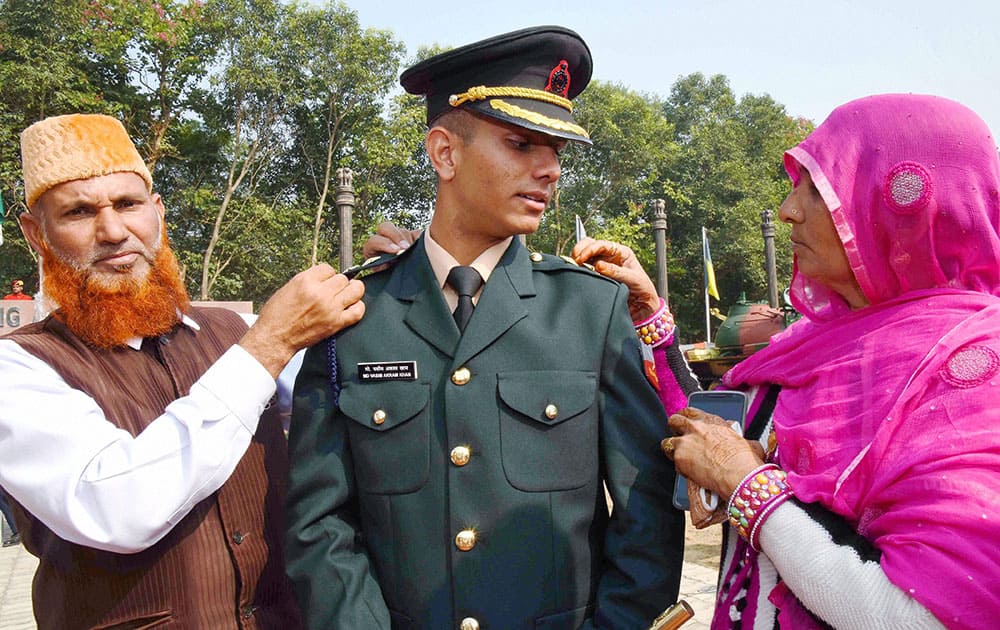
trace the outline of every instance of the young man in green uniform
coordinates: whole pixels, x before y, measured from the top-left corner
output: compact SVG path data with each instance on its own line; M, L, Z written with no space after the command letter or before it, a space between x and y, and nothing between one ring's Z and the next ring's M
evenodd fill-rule
M577 34L559 27L540 27L502 35L430 58L406 71L400 79L407 91L428 97L427 153L439 179L434 216L428 231L387 270L367 277L364 321L338 336L335 356L324 343L309 350L297 382L290 441L292 467L288 501L287 566L308 625L314 628L643 628L676 599L682 562L684 520L669 501L675 472L659 453L659 441L668 433L662 407L644 376L639 345L626 308L627 288L558 258L525 251L515 236L535 231L560 175L559 153L569 140L589 144L588 133L573 120L571 99L584 89L592 74L590 52ZM609 518L604 490L605 483L615 506Z

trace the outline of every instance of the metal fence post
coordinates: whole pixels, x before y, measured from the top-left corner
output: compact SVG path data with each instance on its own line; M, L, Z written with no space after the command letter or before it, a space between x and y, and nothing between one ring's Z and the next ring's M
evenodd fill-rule
M667 223L666 216L666 202L662 199L654 199L653 204L653 224L656 264L656 286L658 294L669 304L668 291L666 236Z
M339 251L339 269L344 270L353 265L353 250L352 219L356 198L352 184L353 172L348 168L338 168L336 174L338 181L336 192L335 203L338 209Z
M775 237L775 229L773 221L773 213L771 209L766 209L761 212L761 229L764 241L765 251L765 267L767 275L768 301L771 308L778 308L779 304L777 278L776 272Z

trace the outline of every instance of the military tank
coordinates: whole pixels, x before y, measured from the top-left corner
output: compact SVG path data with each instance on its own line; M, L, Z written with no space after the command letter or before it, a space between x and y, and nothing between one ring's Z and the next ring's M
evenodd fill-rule
M749 302L743 293L726 315L719 317L722 321L716 333L714 345L707 348L705 344L697 344L686 351L686 357L692 370L704 388L710 388L717 385L722 376L732 367L767 345L771 336L781 331L800 316L790 304L786 290L781 308L772 307L765 303Z

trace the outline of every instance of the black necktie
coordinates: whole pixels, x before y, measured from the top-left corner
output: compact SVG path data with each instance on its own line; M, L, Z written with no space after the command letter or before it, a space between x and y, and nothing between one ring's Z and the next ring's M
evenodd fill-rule
M459 330L463 332L472 315L474 308L472 298L482 285L484 280L474 268L467 266L456 266L451 269L446 280L447 284L453 288L458 295L458 304L454 312L454 318Z

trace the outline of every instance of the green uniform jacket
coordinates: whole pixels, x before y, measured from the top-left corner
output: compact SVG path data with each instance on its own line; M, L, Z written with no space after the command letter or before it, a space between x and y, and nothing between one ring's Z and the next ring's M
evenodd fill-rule
M338 336L339 410L332 402L327 343L309 349L296 384L290 439L291 474L288 496L286 565L308 626L317 629L446 628L644 628L678 596L685 520L670 504L675 470L659 450L659 441L669 433L663 408L644 376L638 342L627 312L625 287L552 256L533 262L516 238L487 281L465 334L460 336L419 240L391 269L367 278L364 320ZM359 363L416 362L416 379L359 378ZM455 539L464 529L475 532L474 544L463 552ZM606 483L615 506L610 520L602 482ZM471 454L465 464L452 449L465 446Z

